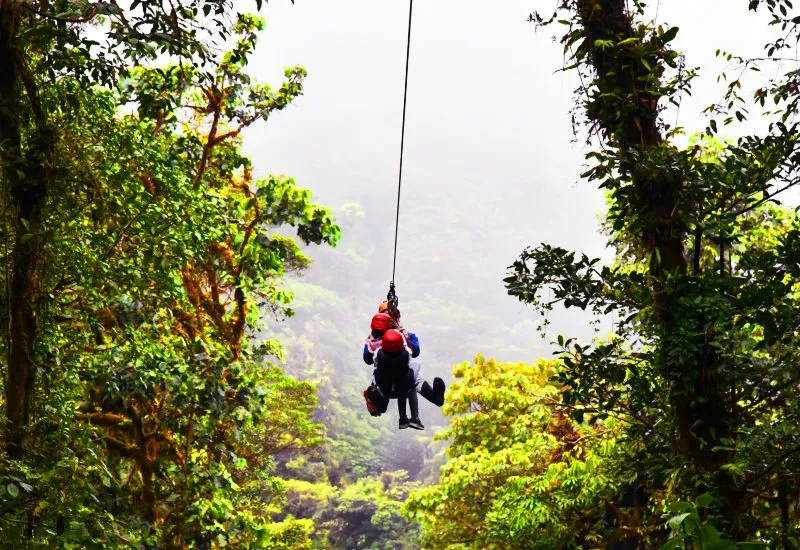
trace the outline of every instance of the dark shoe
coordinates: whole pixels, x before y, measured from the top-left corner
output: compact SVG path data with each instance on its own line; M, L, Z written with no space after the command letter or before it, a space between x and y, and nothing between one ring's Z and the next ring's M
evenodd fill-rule
M441 407L444 403L444 398L445 386L443 380L438 377L434 379L433 387L426 381L424 381L420 389L420 394L427 400L437 406Z
M413 418L408 421L408 422L407 426L417 430L425 430L424 426L418 418Z
M440 378L435 376L433 384L433 391L434 397L438 406L443 406L445 399L444 400L445 391L446 387L444 381Z
M400 418L399 421L399 429L405 429L409 427L410 423L409 419L405 418Z

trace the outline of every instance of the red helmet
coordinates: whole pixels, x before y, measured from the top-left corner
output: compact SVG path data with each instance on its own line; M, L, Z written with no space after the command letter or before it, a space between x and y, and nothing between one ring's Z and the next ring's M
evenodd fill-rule
M392 325L391 317L387 314L383 313L378 313L373 316L371 323L371 330L376 330L385 331L390 329Z
M386 331L382 338L381 347L385 352L399 352L403 350L405 346L405 341L402 335L398 330L392 329Z

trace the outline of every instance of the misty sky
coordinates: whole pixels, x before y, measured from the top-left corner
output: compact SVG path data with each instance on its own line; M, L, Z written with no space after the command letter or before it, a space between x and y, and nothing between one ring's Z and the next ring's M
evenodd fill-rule
M574 143L569 112L573 104L576 74L555 72L564 64L561 46L552 40L561 28L537 29L525 20L532 9L551 10L555 1L417 0L414 5L398 274L398 285L411 278L435 289L439 278L471 285L471 271L490 272L495 284L485 286L486 301L506 301L508 324L525 323L532 315L505 294L501 280L506 268L526 245L548 242L596 256L605 254L603 237L597 234L598 216L603 207L600 191L578 180L586 150L582 140ZM331 206L358 199L372 185L386 190L386 201L366 206L385 211L385 217L393 223L399 146L408 2L404 0L295 0L271 0L265 11L268 25L250 69L257 79L278 84L284 65L302 64L309 70L305 94L290 108L247 132L244 148L253 156L258 173L289 173L303 186L311 188L320 201ZM723 65L713 57L717 47L745 55L758 55L768 35L763 20L747 12L747 0L664 0L651 6L651 15L659 22L681 27L675 46L687 55L687 65L705 69L692 97L684 97L680 112L670 111L666 121L687 127L690 133L706 126L700 110L720 96L715 74ZM445 217L440 235L423 234L414 227L426 210L415 208L434 200L444 203L453 220L466 215L481 220L473 235L459 235L452 245L475 251L462 265L436 265L412 274L403 270L403 259L433 246L448 246ZM366 301L373 302L383 294L391 272L391 250L370 260L386 265L386 278L363 282ZM589 335L576 318L557 313L553 330ZM481 303L467 305L480 311Z

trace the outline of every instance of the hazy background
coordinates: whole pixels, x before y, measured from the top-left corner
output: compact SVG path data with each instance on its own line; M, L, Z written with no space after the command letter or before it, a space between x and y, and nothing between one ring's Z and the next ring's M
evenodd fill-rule
M414 5L397 280L405 321L424 337L426 328L416 321L409 301L422 291L434 297L445 288L462 287L466 306L530 336L526 345L502 359L532 359L546 351L530 323L532 315L506 295L501 281L506 268L526 245L547 242L596 256L605 255L604 239L597 231L603 196L591 185L578 182L586 149L582 139L575 143L570 118L578 76L557 71L563 64L563 49L552 37L562 31L558 26L539 29L525 20L532 9L552 10L553 1L418 0ZM253 155L258 173L287 173L312 190L320 201L333 207L354 201L386 221L364 229L385 236L387 245L371 250L368 260L376 269L376 277L359 281L365 318L385 293L391 274L391 251L397 178L408 6L407 1L343 0L299 0L295 3L273 0L266 7L267 26L251 69L258 79L278 84L284 65L303 64L309 71L305 94L292 107L248 132L245 148ZM666 119L686 127L690 133L706 126L699 112L719 96L717 48L756 56L766 39L766 27L747 11L746 0L662 1L649 7L657 22L681 27L675 46L687 54L687 66L701 66L704 72L691 97L684 97L679 114L674 108ZM584 318L561 310L552 313L553 333L563 332L591 337ZM329 268L321 256L309 276ZM347 247L351 238L346 232L340 247Z
M552 355L550 343L559 333L587 340L596 334L580 311L557 309L548 316L552 325L544 341L538 336L534 313L506 294L502 281L507 268L525 247L545 242L595 256L610 257L598 230L604 197L592 185L578 181L584 168L585 136L574 137L570 112L575 103L576 74L559 72L565 61L558 26L538 29L526 20L532 9L551 10L556 1L416 0L414 8L397 274L396 278L405 325L420 335L424 377L443 376L449 384L452 365L480 353L506 361L531 361ZM337 250L311 249L315 265L293 287L297 290L296 317L272 330L287 346L286 369L316 383L321 402L317 417L331 435L326 452L337 457L341 471L356 477L401 468L414 479L435 480L443 445L431 442L431 434L447 422L436 409L424 401L420 407L427 432L397 431L395 413L377 419L366 416L361 393L370 376L360 357L370 318L386 291L390 280L402 106L408 2L400 0L271 0L266 9L267 27L250 68L257 79L279 85L286 65L303 64L309 71L304 97L269 121L248 130L244 148L253 157L258 175L286 173L314 192L317 200L333 208L344 232ZM681 27L673 46L686 54L686 66L702 68L692 93L664 115L665 122L685 126L688 136L707 126L702 110L720 98L726 84L716 76L729 66L714 55L718 48L745 56L760 56L769 31L764 19L747 12L747 0L660 0L647 8L656 23ZM756 116L745 124L724 128L726 137L765 130L765 123ZM745 81L745 94L774 68L766 66L756 81ZM608 318L597 327L601 335L612 327Z

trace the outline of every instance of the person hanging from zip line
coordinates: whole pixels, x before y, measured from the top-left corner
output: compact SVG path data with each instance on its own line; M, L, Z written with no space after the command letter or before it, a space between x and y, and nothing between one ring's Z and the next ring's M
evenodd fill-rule
M371 323L371 332L366 340L363 351L363 360L369 365L373 365L374 355L380 347L382 336L386 330L395 329L399 331L404 338L406 345L410 350L412 359L416 358L421 354L419 340L416 334L408 331L401 325L398 311L396 320L386 313L380 311L385 311L385 302L379 306L379 313L374 316ZM414 373L415 386L418 393L430 402L439 407L444 404L445 384L441 378L435 377L432 385L420 376L421 365L419 361L410 361L410 367Z
M444 403L445 385L441 378L435 377L432 385L420 377L421 364L417 361L410 360L419 356L420 352L419 340L415 334L407 331L401 326L399 310L395 310L395 317L385 313L388 309L386 301L379 306L379 313L373 316L371 323L371 332L366 341L363 352L363 359L369 366L375 363L376 355L381 348L384 336L390 329L398 332L403 339L403 347L409 350L409 367L413 375L414 389L427 400L440 408ZM405 413L405 405L398 400L398 405L400 413L400 430L409 427L409 422ZM374 410L370 408L369 388L364 394L370 414L374 414ZM416 394L412 397L416 401Z
M380 346L374 356L373 383L364 393L369 410L372 398L380 407L376 416L388 409L388 401L393 398L397 398L399 417L399 429L411 428L424 431L424 427L419 418L419 408L413 372L410 365L411 351L406 344L406 340L397 329L388 329L382 336ZM407 404L410 404L410 419L407 414Z
M371 322L371 333L367 338L363 351L364 361L368 364L372 364L372 357L380 346L381 339L384 332L389 329L396 329L401 333L406 341L407 346L412 350L412 358L418 357L420 353L419 341L416 334L408 332L401 324L399 318L399 311L397 311L398 319L394 319L387 312L387 302L383 301L379 306L378 313L373 318Z

